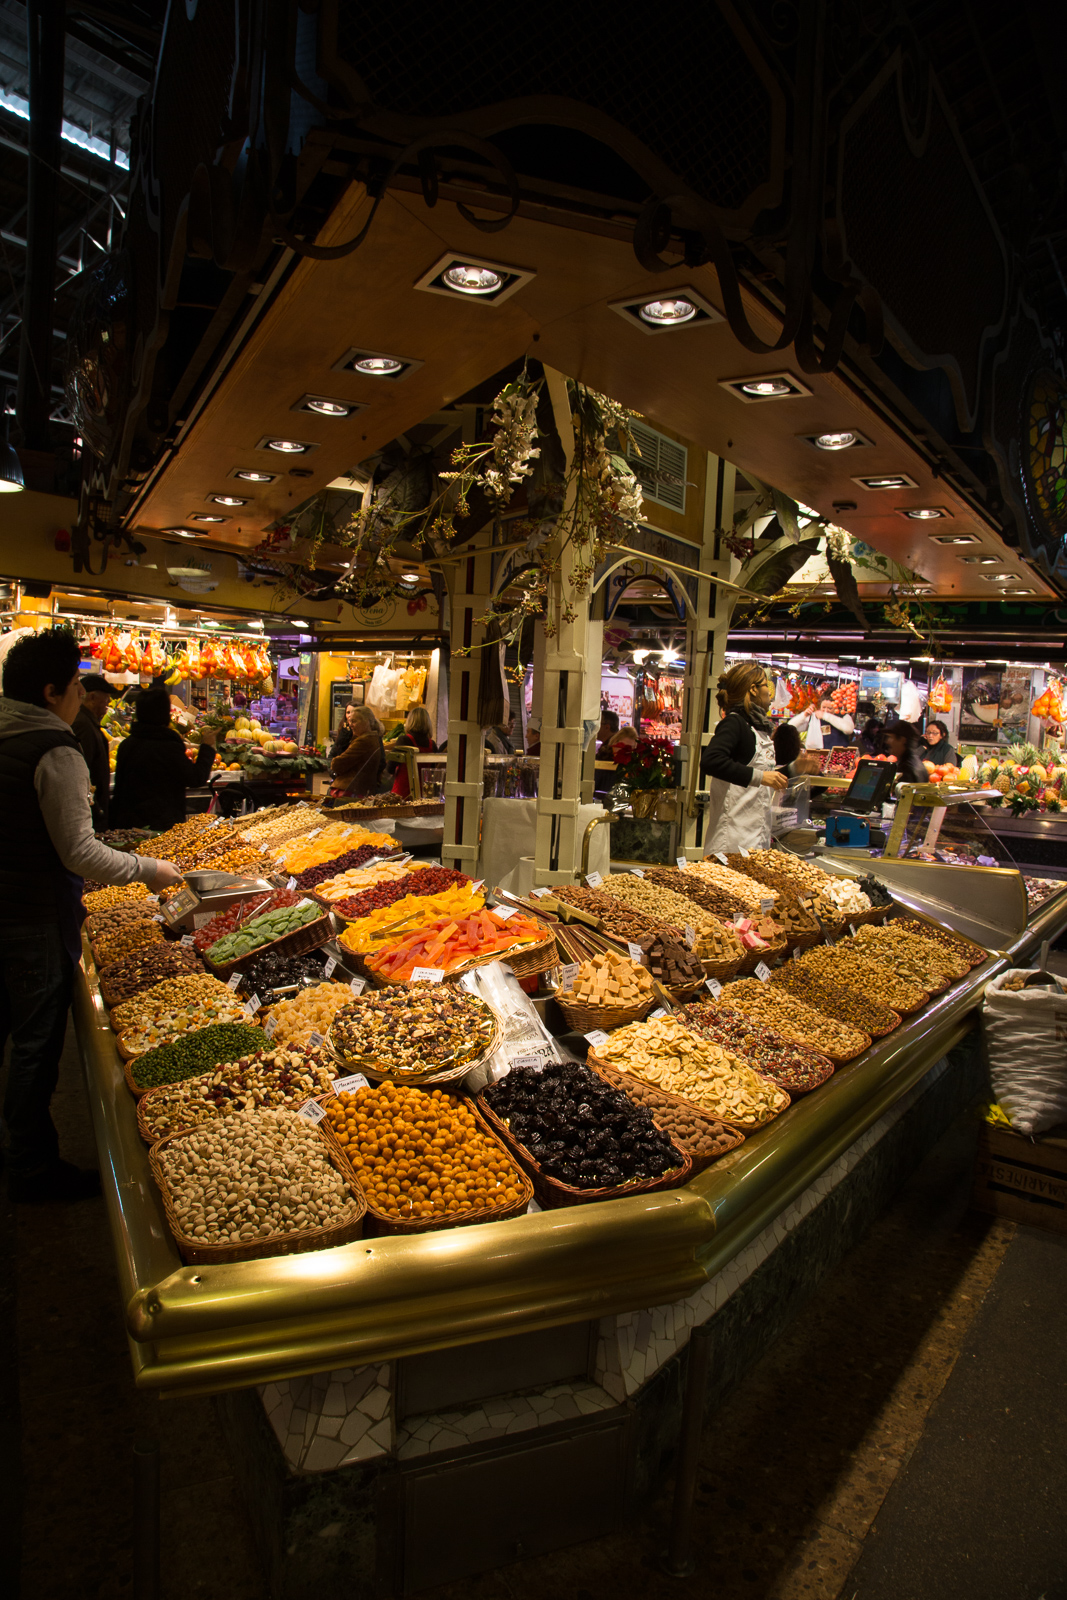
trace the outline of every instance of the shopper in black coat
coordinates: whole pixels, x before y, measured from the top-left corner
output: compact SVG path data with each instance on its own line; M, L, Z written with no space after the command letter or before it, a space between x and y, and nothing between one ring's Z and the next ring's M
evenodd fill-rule
M183 737L170 726L170 699L165 689L148 689L138 697L131 733L118 747L110 822L114 827L147 827L164 830L186 819L186 789L205 783L215 759L215 730L202 729L202 743L194 761L186 757Z
M897 769L897 780L912 783L924 783L929 781L929 776L923 762L923 754L917 729L909 722L899 720L887 729L887 752L895 758Z
M101 674L88 674L82 680L84 699L71 728L80 745L88 768L93 791L92 804L93 827L96 832L104 832L108 829L111 779L110 767L109 742L101 727L101 722L112 698L116 698L119 692L113 688Z

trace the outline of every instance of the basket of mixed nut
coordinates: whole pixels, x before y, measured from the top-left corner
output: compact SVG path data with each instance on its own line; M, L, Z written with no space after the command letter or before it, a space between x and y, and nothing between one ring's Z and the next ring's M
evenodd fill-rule
M461 1078L497 1047L500 1028L493 1010L480 998L455 985L420 981L368 991L348 1003L334 1015L328 1036L329 1046L348 1071L398 1083L443 1084Z
M139 1134L150 1145L175 1133L183 1132L226 1115L268 1107L298 1110L310 1099L332 1097L337 1067L332 1058L317 1050L271 1048L219 1065L203 1074L154 1087L137 1100L137 1121Z

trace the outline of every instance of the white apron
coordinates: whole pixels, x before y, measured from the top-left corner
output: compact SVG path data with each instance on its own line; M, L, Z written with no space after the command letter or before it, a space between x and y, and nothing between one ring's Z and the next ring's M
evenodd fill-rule
M709 785L710 797L706 815L705 858L718 853L735 853L742 847L751 850L769 848L771 839L771 813L774 791L756 780L746 787L729 783L722 779L712 778ZM749 764L757 776L776 766L773 742L769 734L753 727L756 745Z

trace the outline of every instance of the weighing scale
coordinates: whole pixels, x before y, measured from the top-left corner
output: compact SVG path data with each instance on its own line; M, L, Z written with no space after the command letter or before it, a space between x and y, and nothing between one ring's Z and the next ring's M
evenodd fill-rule
M265 900L277 887L267 880L215 871L194 871L186 875L185 885L178 894L160 908L167 926L175 932L191 932L204 925L213 917L237 902L260 897Z

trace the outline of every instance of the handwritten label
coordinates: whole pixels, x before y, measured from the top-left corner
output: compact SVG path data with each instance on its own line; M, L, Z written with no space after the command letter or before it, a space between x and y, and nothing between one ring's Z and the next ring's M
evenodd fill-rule
M684 930L685 942L690 949L694 948L697 938L696 930L690 925L686 925Z
M687 859L683 854L676 857L676 865L679 870L683 870L688 866Z
M767 914L773 911L775 903L774 896L760 898L760 910L762 914Z
M792 958L795 962L800 960L801 953L800 946L795 946L792 952Z
M286 887L289 892L291 892L295 890L297 886L297 881L296 877L292 875L288 878Z
M309 831L304 837L308 842L316 836L323 831L321 826Z
M628 952L632 961L639 965L642 963L643 952L640 944L632 942L628 942Z
M153 916L152 920L156 922L161 924L165 922L165 916L159 913L157 913Z
M271 1039L278 1026L278 1021L276 1016L272 1014L268 1017L263 1025L263 1030L267 1038Z
M607 1032L600 1030L596 1030L586 1034L585 1037L591 1046L596 1049L606 1042L608 1038Z
M326 1110L317 1100L311 1099L298 1109L297 1115L317 1126L326 1116Z
M724 866L728 866L728 863L726 854L722 852L716 852L716 857Z
M152 904L159 904L159 895L154 893L146 895L146 902Z
M501 905L493 908L493 915L500 919L505 920L516 914L518 908L514 906Z
M771 977L771 972L765 963L761 961L755 968L755 973L761 982L767 983Z
M321 1048L325 1041L321 1035L316 1031L312 1031L309 1037L309 1043L310 1047L316 1049Z
M445 975L443 969L419 966L414 968L411 975L411 982L425 981L436 984L441 983Z
M551 889L548 887L536 887L531 890L531 897L539 898L543 898L551 894Z
M636 877L644 879L644 873L643 869L634 867L629 869L631 875L638 876Z
M232 992L236 992L241 982L243 975L239 972L234 972L227 981L227 987Z
M543 1069L544 1061L540 1056L528 1052L515 1056L510 1063L510 1069L523 1068L537 1070Z
M650 1013L650 1020L657 1020L666 1017L670 1014L666 1008L662 1007L658 1007Z
M707 978L705 985L712 997L717 999L721 993L722 986L718 979L712 978Z
M338 964L338 958L330 956L324 964L324 974L327 979L331 977Z
M369 1083L366 1077L361 1074L350 1074L332 1080L332 1087L337 1094L357 1092L361 1088L369 1087Z
M258 993L255 993L246 1000L244 1009L249 1015L253 1014L260 1008L262 1003Z
M578 975L579 963L569 963L561 967L560 978L561 987L565 989L569 989Z
M599 872L593 872L586 875L585 881L587 886L592 889L598 888L603 881L602 876Z
M192 935L186 934L180 939L180 944L185 947L192 947L194 944L194 940Z
M358 996L362 993L366 986L366 979L357 976L351 979L349 985L350 989L354 996Z

